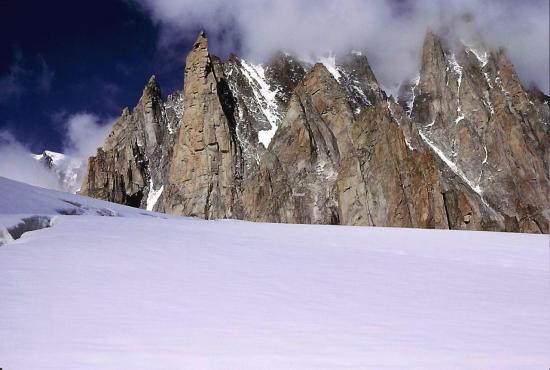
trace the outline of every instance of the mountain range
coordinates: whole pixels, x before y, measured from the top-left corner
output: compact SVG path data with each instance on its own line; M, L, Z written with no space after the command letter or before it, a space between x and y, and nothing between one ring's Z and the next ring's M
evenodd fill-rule
M428 29L423 43L421 67L417 77L403 83L397 97L387 95L377 80L365 55L354 50L344 55L327 55L314 63L280 52L262 65L232 55L224 62L210 52L206 35L201 32L186 59L183 91L175 91L164 100L156 77L150 78L137 105L133 109L125 108L102 147L90 158L80 194L149 210L208 219L236 219L282 223L331 224L548 233L550 228L548 209L550 176L547 165L548 144L549 98L537 89L524 87L505 51L485 48L482 41L449 40Z

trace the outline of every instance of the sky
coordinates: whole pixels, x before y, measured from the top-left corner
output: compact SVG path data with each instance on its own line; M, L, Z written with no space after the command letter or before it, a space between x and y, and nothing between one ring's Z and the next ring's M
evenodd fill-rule
M144 12L140 11L136 4L117 0L76 1L57 0L52 2L46 1L2 1L0 19L0 130L7 131L30 150L36 153L44 150L63 151L71 144L71 132L76 130L69 125L76 118L86 115L89 119L84 125L96 123L106 125L119 115L125 106L133 107L137 102L150 76L155 73L166 92L182 88L185 49L181 52L179 60L173 59L157 47L158 29ZM182 45L190 44L193 40L183 40Z
M51 2L36 1L3 1L0 21L0 144L9 142L36 153L47 149L55 151L75 151L74 145L85 147L81 155L90 155L101 142L103 133L126 106L134 107L150 75L156 74L165 96L182 87L185 57L200 29L207 31L213 52L224 58L231 52L260 61L278 49L298 53L305 57L331 50L337 53L352 49L365 51L375 73L387 90L395 90L399 83L414 74L418 68L422 39L428 26L441 31L466 11L471 13L487 45L491 47L506 46L525 84L536 83L548 94L548 85L548 0L356 0L231 0L107 0L85 1L59 0Z

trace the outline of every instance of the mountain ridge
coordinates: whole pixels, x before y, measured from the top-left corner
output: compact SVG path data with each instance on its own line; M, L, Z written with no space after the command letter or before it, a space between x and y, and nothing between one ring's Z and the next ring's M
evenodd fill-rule
M233 55L224 63L209 52L207 35L201 33L187 57L183 91L170 96L168 105L163 102L158 84L153 77L134 111L125 110L97 155L90 158L88 174L80 193L97 198L178 215L195 216L208 219L227 218L274 222L336 224L548 233L549 173L546 165L548 134L548 104L543 94L524 89L511 63L502 50L493 51L461 45L450 49L435 32L428 29L422 51L422 67L417 81L410 85L408 96L388 97L381 88L364 55L351 52L345 56L326 58L311 67L282 52L264 65L256 65Z

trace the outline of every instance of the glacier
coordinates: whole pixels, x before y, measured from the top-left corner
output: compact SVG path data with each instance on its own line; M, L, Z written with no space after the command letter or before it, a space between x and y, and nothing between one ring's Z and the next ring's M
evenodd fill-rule
M30 216L49 217L50 227L29 231L0 247L0 353L0 367L7 369L148 369L330 369L337 368L432 369L545 369L550 361L550 276L548 235L308 225L269 224L234 221L209 221L169 216L74 195L37 188L0 177L0 229L8 230Z

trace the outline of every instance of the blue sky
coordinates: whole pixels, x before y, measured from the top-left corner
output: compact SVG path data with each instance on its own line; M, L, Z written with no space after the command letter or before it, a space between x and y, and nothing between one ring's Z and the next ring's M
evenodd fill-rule
M72 115L85 112L94 114L103 119L117 116L125 105L133 107L139 98L142 90L151 74L156 74L165 94L181 87L186 45L191 42L181 41L181 58L175 58L177 47L165 53L157 49L158 27L153 25L149 17L130 2L112 0L80 1L57 0L53 1L6 1L2 4L0 31L2 47L0 51L0 129L8 130L20 141L26 144L36 153L46 149L62 151L67 119Z
M417 73L422 40L427 26L444 25L465 10L473 13L480 31L490 47L506 46L526 85L536 82L543 91L548 92L548 0L347 0L340 2L329 0L214 0L106 0L84 1L65 0L47 1L36 0L2 1L0 18L0 133L8 132L35 153L47 149L62 152L66 147L71 122L82 122L82 117L88 117L91 124L105 124L117 117L125 106L134 107L150 75L156 74L164 95L182 87L185 57L200 29L207 30L213 51L223 58L231 51L245 57L260 59L279 48L292 52L319 53L327 50L354 49L366 52L376 75L385 87L394 90L399 83Z

